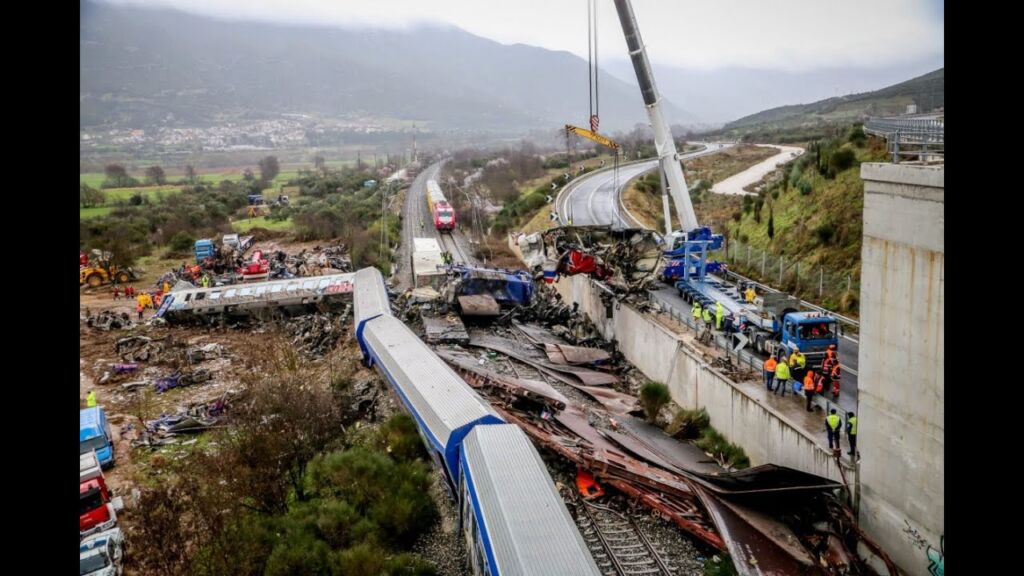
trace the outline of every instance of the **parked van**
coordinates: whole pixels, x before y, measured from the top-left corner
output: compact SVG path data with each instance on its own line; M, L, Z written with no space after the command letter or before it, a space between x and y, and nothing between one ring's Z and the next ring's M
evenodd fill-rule
M104 411L101 407L93 407L80 410L80 454L85 454L94 450L96 453L102 468L107 468L113 465L115 460L110 427Z

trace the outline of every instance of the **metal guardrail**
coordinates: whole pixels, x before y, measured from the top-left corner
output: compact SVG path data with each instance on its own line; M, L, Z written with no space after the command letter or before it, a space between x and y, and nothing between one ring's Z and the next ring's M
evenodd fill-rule
M936 119L908 118L869 118L864 125L865 133L882 137L888 141L890 150L893 156L893 162L898 164L900 156L937 157L944 157L944 122ZM900 149L901 145L905 148Z

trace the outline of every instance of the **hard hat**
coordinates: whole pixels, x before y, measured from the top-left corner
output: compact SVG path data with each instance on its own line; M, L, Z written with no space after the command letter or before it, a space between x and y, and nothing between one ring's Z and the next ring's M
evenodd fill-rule
M836 350L837 346L834 344L830 344L828 347L829 350Z
M800 352L800 350L798 346L794 346L794 352Z

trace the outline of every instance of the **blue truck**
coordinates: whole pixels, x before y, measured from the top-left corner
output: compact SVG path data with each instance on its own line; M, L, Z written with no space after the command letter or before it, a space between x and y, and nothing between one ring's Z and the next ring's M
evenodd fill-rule
M80 454L85 454L91 451L95 451L101 467L107 468L113 465L115 461L114 450L110 428L104 410L100 407L91 407L80 410Z
M709 252L722 248L723 240L721 235L712 234L709 228L701 227L687 233L674 233L666 238L665 265L661 272L661 278L675 287L682 299L691 304L695 301L706 307L721 303L726 313L732 316L737 335L745 336L746 344L762 354L790 354L796 348L806 355L809 364L817 364L824 356L829 345L838 345L837 319L818 312L801 312L799 299L783 293L765 293L759 304L747 302L742 293L742 287L728 283L714 273L726 272L725 264L708 259Z
M211 239L200 239L195 242L194 247L194 254L197 264L202 263L202 261L209 257L214 257L216 253L216 247Z

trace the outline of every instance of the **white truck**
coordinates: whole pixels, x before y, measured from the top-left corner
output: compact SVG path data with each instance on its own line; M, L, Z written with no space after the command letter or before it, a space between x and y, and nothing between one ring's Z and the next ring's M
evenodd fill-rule
M118 576L122 574L123 545L123 534L119 528L113 528L94 535L80 542L80 576Z
M440 245L435 238L414 238L413 252L411 258L411 262L415 288L430 286L436 290L440 289L446 277L446 273Z
M225 234L222 239L222 245L233 247L239 256L245 253L249 247L251 247L253 240L253 236L240 237L238 234Z

